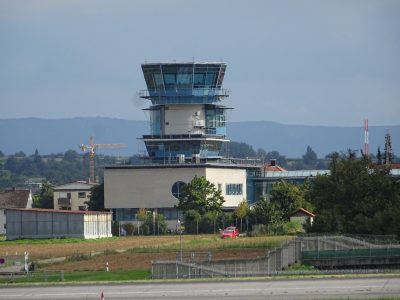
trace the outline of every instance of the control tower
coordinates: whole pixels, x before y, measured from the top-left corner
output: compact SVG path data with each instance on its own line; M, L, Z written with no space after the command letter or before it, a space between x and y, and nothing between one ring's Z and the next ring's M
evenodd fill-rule
M228 90L222 89L222 84L227 64L219 62L192 62L188 63L155 63L143 64L142 68L147 86L147 90L139 92L140 97L151 101L151 106L145 109L150 115L151 135L142 135L150 160L171 162L177 160L182 163L186 160L193 159L197 162L219 158L222 143L230 141L226 138L226 112L229 108L221 104L224 99L229 96Z

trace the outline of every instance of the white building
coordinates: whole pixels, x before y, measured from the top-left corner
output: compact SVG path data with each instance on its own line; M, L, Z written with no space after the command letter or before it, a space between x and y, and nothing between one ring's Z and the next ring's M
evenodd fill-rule
M176 222L178 218L178 212L176 208L178 204L178 198L182 185L188 183L197 175L198 177L203 176L220 190L225 200L223 207L227 210L231 210L237 207L240 202L247 197L246 188L246 169L242 166L219 164L187 164L183 164L163 165L159 164L155 165L131 166L111 166L104 169L105 208L112 209L115 215L115 220L120 221L128 221L136 219L136 214L140 208L148 209L164 215L170 228L175 228Z

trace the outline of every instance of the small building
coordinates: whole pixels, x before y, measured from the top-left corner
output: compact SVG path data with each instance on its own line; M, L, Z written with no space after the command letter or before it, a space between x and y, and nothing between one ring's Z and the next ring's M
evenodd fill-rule
M312 213L303 208L299 208L298 210L291 215L290 220L292 222L299 222L302 224L306 224L307 221L310 220L310 224L312 224L315 216L316 215Z
M53 191L54 210L78 210L82 211L87 210L87 204L84 203L90 199L91 189L95 184L83 182L78 181L54 187Z
M6 239L11 240L25 238L56 238L67 237L84 238L88 239L95 238L112 237L111 228L112 214L108 212L88 211L72 211L44 209L6 209L7 216L6 223L7 228Z
M0 193L0 235L6 234L6 212L5 214L6 209L15 208L32 208L32 192L28 189L19 189L13 188Z

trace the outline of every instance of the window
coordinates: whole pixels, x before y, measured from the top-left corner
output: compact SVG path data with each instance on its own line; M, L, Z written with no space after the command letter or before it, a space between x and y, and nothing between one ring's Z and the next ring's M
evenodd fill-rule
M179 198L181 193L182 188L186 185L185 183L181 181L179 181L175 182L172 186L172 190L171 188L172 195L176 198Z
M242 195L243 193L243 185L241 184L226 184L226 195Z
M86 198L86 192L78 192L78 197L81 198Z
M218 191L222 191L222 184L218 183Z

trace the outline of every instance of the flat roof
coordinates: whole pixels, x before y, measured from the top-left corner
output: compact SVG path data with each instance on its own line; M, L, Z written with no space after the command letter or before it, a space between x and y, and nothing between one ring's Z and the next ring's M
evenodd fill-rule
M9 208L11 209L6 209L7 211L11 210L16 211L22 211L41 212L57 213L76 214L84 214L88 215L103 214L112 214L111 212L101 211L89 211L69 210L58 210L50 209L30 208L25 208L27 209L21 208Z
M177 163L172 164L160 164L138 165L126 165L120 166L122 165L108 166L104 167L104 169L110 169L108 170L117 169L158 169L173 168L177 169L186 168L212 168L235 169L242 169L244 170L250 168L257 168L256 166L252 165L233 164L213 163L198 163L200 164L192 163L183 163L181 164Z

